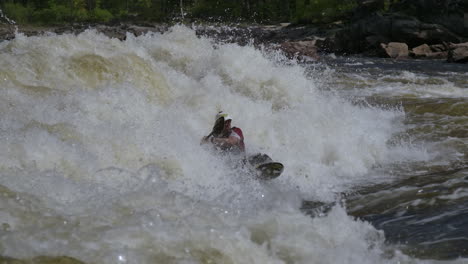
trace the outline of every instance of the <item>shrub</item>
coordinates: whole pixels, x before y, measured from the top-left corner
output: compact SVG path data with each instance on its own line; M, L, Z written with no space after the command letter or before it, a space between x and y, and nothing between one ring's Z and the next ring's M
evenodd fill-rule
M17 23L25 23L29 22L32 15L32 11L33 11L31 7L26 7L18 3L12 3L8 2L7 4L6 2L2 8L4 12L4 15L8 17L9 19L14 21Z
M57 22L64 22L71 21L72 17L72 13L70 8L66 6L62 5L55 5L51 7L52 11L55 13L56 21Z
M241 17L242 13L242 6L233 1L222 1L204 0L195 3L195 4L191 9L187 10L191 12L193 16L197 17L208 18L213 18L218 19L216 18L232 19Z
M344 16L350 11L354 9L357 5L356 1L352 0L346 0L342 1L334 0L315 0L307 2L308 4L303 3L298 9L301 10L297 15L297 19L301 22L329 23L336 19L340 19Z
M95 8L95 9L91 11L90 18L91 21L98 22L108 22L114 18L113 16L108 10L99 8Z
M43 23L44 24L48 24L55 23L57 20L56 14L52 9L48 8L46 9L38 10L33 13L33 22Z
M39 9L34 12L33 15L32 22L34 22L44 24L51 24L62 23L66 22L71 21L73 17L72 14L71 9L66 6L62 5L52 5L51 7L43 9Z
M79 8L73 12L73 17L75 21L83 22L84 21L88 21L89 19L89 15L86 9L84 8Z

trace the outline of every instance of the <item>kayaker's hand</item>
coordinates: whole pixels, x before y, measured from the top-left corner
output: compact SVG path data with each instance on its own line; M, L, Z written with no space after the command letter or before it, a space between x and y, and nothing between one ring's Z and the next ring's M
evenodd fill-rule
M208 137L206 136L204 136L201 141L200 144L200 145L208 143Z

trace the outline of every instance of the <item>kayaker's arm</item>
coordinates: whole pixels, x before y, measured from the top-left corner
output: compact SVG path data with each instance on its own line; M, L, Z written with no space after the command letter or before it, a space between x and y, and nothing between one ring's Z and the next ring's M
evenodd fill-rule
M229 138L212 138L211 141L214 145L225 148L225 147L229 147L234 146L239 144L240 140L238 137L232 136L227 137Z

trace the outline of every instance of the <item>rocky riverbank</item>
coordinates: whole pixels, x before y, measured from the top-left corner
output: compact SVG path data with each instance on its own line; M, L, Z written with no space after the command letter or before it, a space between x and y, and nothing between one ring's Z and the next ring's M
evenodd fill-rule
M365 56L382 57L400 59L430 59L445 60L449 62L468 63L468 36L458 34L439 24L432 24L423 22L413 17L391 14L385 15L375 14L346 25L336 22L328 25L312 26L289 25L285 24L268 26L260 25L239 26L215 25L191 25L199 35L207 35L224 42L235 42L242 45L247 43L262 44L269 47L281 49L290 57L319 59L322 54L333 53L340 55L360 54ZM128 33L138 36L150 32L165 32L171 27L167 24L129 24L120 23L107 25L97 24L71 24L66 26L52 27L12 26L4 25L0 27L0 40L9 40L15 38L15 31L30 36L44 34L49 31L58 34L72 33L77 34L92 28L110 37L124 40Z
M342 55L359 54L367 56L401 59L430 59L445 60L449 62L468 63L468 14L465 14L465 23L461 19L462 29L449 27L440 24L424 22L414 17L398 14L382 14L376 13L364 17L346 25L338 23L319 27L288 27L277 30L270 38L273 42L279 43L282 48L289 54L306 55L316 52L316 56L321 53L333 53Z

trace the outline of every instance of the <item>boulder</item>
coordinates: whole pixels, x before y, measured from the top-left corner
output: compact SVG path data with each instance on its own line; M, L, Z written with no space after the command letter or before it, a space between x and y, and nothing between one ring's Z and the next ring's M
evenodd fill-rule
M328 36L327 47L329 51L341 53L361 53L366 52L372 49L380 49L380 43L399 42L406 43L410 47L416 47L424 44L433 45L448 42L458 43L463 42L462 38L441 25L422 22L416 18L397 14L375 14L371 16L364 17L352 23Z
M419 46L418 46L412 49L410 52L411 57L417 58L421 58L429 56L427 55L433 52L432 51L428 44L424 44Z
M436 24L432 24L424 23L415 18L409 17L402 17L395 16L392 18L391 37L392 41L396 41L408 43L409 46L413 47L418 46L424 44L438 44L444 41L451 42L461 42L461 38L447 29L443 26Z
M448 43L447 45L449 50L450 50L462 47L468 47L468 42L464 43Z
M448 57L448 51L442 51L438 52L434 52L427 54L426 58L431 59L447 59Z
M443 44L430 46L426 44L424 44L414 48L410 51L410 56L416 58L438 59L447 59L448 55L448 52L446 48L445 49Z
M395 58L399 58L399 59L408 57L409 53L408 45L405 43L391 42L387 44L382 43L380 44L381 48L381 53L384 57Z
M437 44L433 45L430 45L431 51L436 52L443 52L448 51L448 48L446 44Z
M317 42L314 40L310 41L297 41L285 42L281 44L280 45L280 49L284 51L287 56L292 57L309 57L315 59L319 59L319 56L317 52L317 48L315 44Z
M381 43L386 43L391 41L390 34L391 20L380 14L375 15L363 18L351 24L329 36L326 41L326 46L329 51L340 53L361 53L372 49L375 50L379 48Z
M279 42L287 40L288 41L298 41L306 39L313 37L318 34L318 28L316 28L312 26L299 26L297 27L283 27L276 31L276 33L273 39L273 41L277 41Z
M2 27L4 26L0 27L0 43L3 40L10 40L15 38L15 36L14 29L7 27Z
M467 24L464 25L464 17L468 7L468 2L465 0L401 0L399 1L391 1L390 8L391 12L409 14L416 17L420 20L427 23L439 24L460 36L468 37L468 31L466 31Z
M154 31L154 27L139 26L133 25L127 29L127 31L132 33L136 36L140 36L146 34L146 33Z
M449 49L447 61L451 62L464 63L468 63L468 42L466 43L454 44L450 44Z

